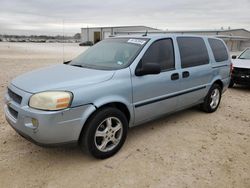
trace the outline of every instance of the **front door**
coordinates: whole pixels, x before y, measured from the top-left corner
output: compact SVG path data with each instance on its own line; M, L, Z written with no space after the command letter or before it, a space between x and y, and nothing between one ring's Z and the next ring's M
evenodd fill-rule
M174 93L178 92L179 78L176 70L175 69L175 58L173 43L172 39L168 38L164 39L161 39L154 42L151 45L147 50L138 65L139 67L145 63L155 63L160 64L161 70L161 74L138 76L134 75L132 76L133 94L133 99L135 115L135 125L142 123L155 118L159 116L175 110L176 109L177 101L176 97L174 97Z

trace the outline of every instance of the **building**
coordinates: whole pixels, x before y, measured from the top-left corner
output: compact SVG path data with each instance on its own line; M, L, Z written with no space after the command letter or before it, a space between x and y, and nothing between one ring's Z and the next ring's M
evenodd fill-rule
M152 32L157 31L161 31L159 30L154 28L143 26L118 26L116 27L93 27L81 28L81 40L83 43L86 42L90 42L95 43L99 41L109 37L110 36L118 35L118 33L126 32L135 32L144 33L147 31Z
M112 35L122 35L139 34L143 34L147 31L152 34L153 33L163 34L164 33L172 33L201 35L205 35L214 36L223 39L227 45L229 50L232 51L241 51L248 47L250 47L250 31L249 31L245 29L231 29L209 30L194 30L172 31L167 31L159 30L154 28L143 26L124 26L122 27L102 27L86 28L82 28L81 31L82 42L90 41L94 43L98 42L99 41Z
M171 33L191 34L203 35L214 36L223 39L227 45L229 50L232 51L241 51L245 49L246 47L250 47L250 31L249 31L245 29L223 29L219 30L212 30L188 31L167 31Z

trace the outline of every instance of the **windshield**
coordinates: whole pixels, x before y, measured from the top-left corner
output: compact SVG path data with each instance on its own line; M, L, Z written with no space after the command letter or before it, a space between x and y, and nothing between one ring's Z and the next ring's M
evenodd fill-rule
M239 57L239 59L250 59L250 49L248 49L244 51Z
M102 41L91 47L87 50L71 61L69 65L98 69L104 69L109 70L120 69L126 67L131 63L141 50L148 40L149 39L142 38L144 39L128 38L113 38L111 39L107 39Z

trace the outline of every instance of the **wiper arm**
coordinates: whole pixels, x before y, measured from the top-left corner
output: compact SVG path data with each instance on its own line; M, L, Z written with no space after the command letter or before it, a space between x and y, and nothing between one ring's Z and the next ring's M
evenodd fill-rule
M70 64L68 65L79 67L84 67L82 65L74 64Z
M92 68L86 65L74 64L67 64L69 65L83 68Z
M63 62L63 64L68 64L72 61L71 60L69 61Z

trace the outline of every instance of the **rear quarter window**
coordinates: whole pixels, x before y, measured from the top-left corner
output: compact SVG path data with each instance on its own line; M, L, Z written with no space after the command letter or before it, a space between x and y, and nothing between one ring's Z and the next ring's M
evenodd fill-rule
M203 39L198 37L178 37L177 40L178 45L180 53L181 60L181 64L182 68L192 67L201 65L208 64L209 62L209 58L207 49L205 43Z
M208 41L211 48L216 62L220 62L228 60L228 55L227 50L223 42L217 39L215 39L209 38Z

